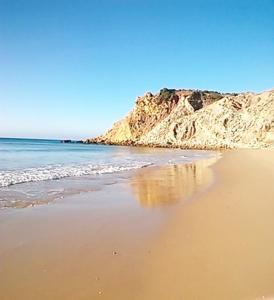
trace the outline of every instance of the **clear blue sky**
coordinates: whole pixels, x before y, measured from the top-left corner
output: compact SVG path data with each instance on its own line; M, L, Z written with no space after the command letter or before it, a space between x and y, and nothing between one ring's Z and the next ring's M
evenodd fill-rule
M163 87L208 89L224 91L260 91L274 87L274 0L215 0L192 1L152 0L100 0L96 1L44 0L0 0L0 136L63 138L79 138L92 136L102 132L118 119L124 116L133 105L135 98L147 91L155 92Z

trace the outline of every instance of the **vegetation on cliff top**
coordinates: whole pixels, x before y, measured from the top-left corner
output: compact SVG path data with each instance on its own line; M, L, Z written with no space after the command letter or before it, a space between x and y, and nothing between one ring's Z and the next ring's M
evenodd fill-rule
M176 90L174 89L162 88L164 89L161 89L158 95L155 99L156 102L160 104L160 103L168 101L170 101L174 100L174 96L176 95Z

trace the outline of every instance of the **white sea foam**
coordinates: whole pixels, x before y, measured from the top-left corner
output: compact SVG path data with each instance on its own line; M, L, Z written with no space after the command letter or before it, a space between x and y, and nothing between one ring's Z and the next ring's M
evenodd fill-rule
M72 165L68 166L62 166L58 165L36 168L29 168L20 170L4 171L0 171L0 187L4 187L20 183L33 182L39 181L59 179L67 177L75 177L87 175L91 175L113 173L146 167L153 164L146 162L132 162L125 164L121 165L105 164L98 165L92 164Z

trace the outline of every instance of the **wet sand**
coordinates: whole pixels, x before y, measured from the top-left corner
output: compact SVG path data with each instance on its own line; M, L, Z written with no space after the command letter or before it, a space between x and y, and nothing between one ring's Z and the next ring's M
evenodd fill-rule
M263 299L274 295L274 217L274 151L253 151L229 151L211 168L207 167L215 160L201 161L186 165L141 169L121 178L114 184L109 184L100 190L72 195L45 205L20 209L7 209L0 212L0 300L21 299L128 299L166 299Z
M274 151L260 150L226 152L223 158L213 167L217 177L217 182L209 191L186 208L180 209L165 228L153 249L158 250L153 260L147 265L145 277L147 299L220 299L225 300L274 299L274 236L273 232L274 224Z

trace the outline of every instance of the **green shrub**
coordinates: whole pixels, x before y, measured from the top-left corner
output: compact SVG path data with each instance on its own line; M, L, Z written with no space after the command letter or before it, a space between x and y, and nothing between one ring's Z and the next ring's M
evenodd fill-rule
M157 97L156 101L159 103L166 101L170 101L173 100L175 92L177 91L174 89L162 88L164 89L161 89L158 96Z

